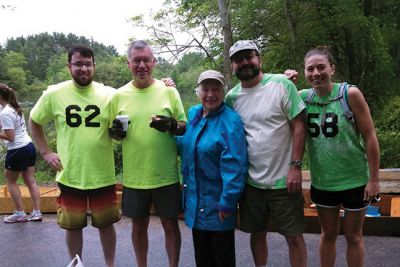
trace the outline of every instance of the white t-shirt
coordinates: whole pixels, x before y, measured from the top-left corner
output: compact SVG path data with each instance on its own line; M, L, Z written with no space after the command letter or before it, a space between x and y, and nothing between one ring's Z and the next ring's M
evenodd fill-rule
M31 142L31 139L27 133L26 128L24 116L19 116L17 112L10 106L6 105L0 112L0 121L2 130L14 129L15 137L13 142L11 142L4 140L5 145L7 146L7 150L17 149L25 146Z
M286 188L286 178L289 168L289 164L291 160L293 139L290 121L298 115L305 107L305 106L298 94L295 85L283 75L273 74L264 74L262 81L253 88L242 88L240 84L229 91L226 97L227 104L232 107L240 116L244 125L248 147L249 167L249 172L248 183L255 187L265 189L279 189Z

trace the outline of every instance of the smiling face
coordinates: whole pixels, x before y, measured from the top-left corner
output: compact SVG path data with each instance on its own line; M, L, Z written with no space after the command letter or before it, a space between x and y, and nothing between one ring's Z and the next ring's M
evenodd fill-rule
M130 52L130 56L128 61L128 65L135 80L141 83L146 82L152 80L152 76L153 70L156 64L156 61L150 48L145 46L143 49L132 49Z
M92 57L86 57L82 56L79 52L75 52L71 57L71 61L68 65L69 70L72 77L75 82L80 86L86 86L90 84L93 80L95 71L95 66Z
M309 84L316 90L327 91L332 88L332 76L335 70L335 65L331 64L328 59L326 55L315 54L305 58L304 64L305 70L305 77Z
M258 56L254 50L243 50L233 55L231 59L232 64L232 68L236 76L242 81L248 81L258 76L261 71L261 61L259 55Z
M221 105L223 101L224 97L224 91L223 86L218 80L212 79L205 79L207 80L202 81L200 85L199 86L198 94L204 110L204 114L202 115L206 115L217 110Z

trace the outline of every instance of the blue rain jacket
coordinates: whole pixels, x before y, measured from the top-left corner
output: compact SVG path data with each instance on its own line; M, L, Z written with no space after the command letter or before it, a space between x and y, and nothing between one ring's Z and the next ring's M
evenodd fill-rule
M183 203L185 222L188 227L202 230L221 231L233 229L236 223L237 203L244 188L247 176L248 164L246 140L243 125L238 114L223 103L219 110L202 117L203 108L201 104L193 106L189 111L186 132L177 142L181 157L181 169L183 177ZM219 210L233 212L230 217L224 219L223 224L219 219Z

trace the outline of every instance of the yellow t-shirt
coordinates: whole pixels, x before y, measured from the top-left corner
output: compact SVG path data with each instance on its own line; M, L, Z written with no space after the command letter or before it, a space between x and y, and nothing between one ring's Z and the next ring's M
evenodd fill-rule
M93 82L86 87L77 87L72 80L51 86L45 91L33 108L30 115L32 120L42 126L54 120L57 134L57 150L64 169L57 173L56 180L64 185L80 189L93 189L111 185L116 183L112 141L108 134L109 121L110 117L110 99L116 90L99 83Z
M124 186L132 188L143 189L157 188L178 182L177 157L176 143L173 135L167 132L161 132L149 126L152 115L162 115L172 117L179 121L187 121L178 91L174 88L165 86L161 81L157 80L150 86L143 89L138 89L130 82L116 91L111 102L111 111L112 109L111 121L118 115L128 115L131 122L128 127L127 137L122 140L123 160L123 182Z

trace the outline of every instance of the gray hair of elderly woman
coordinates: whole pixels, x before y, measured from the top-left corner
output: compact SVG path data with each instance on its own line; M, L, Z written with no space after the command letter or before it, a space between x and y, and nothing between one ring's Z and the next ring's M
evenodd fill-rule
M196 95L199 96L199 93L202 87L202 85L205 81L210 80L208 79L203 81L194 89ZM221 88L222 90L223 88L224 95L227 91L227 87L226 85L222 85L220 82L219 84ZM209 79L211 80L213 80L213 79ZM214 80L217 81L219 80Z
M131 42L127 50L127 56L129 60L131 56L131 51L135 49L141 50L147 47L149 48L153 55L153 50L151 46L146 42L143 40L138 40Z

